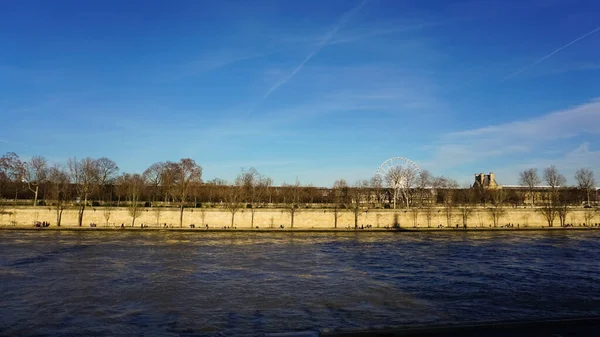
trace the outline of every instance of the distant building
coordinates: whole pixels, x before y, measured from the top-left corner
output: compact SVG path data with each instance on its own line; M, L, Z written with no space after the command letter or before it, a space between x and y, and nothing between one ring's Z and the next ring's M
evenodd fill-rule
M475 188L494 189L501 188L497 183L495 180L495 175L492 171L488 174L481 173L479 174L475 174L475 181L473 185L474 189Z

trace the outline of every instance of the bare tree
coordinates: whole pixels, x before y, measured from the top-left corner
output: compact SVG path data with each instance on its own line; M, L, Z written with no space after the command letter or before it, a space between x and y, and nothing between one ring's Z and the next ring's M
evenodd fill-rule
M575 174L575 178L577 181L579 189L583 190L586 194L587 198L587 205L591 204L590 203L590 191L595 187L596 181L595 183L594 173L592 169L586 168L579 168Z
M455 196L458 184L455 180L442 177L438 177L440 178L436 178L434 184L439 192L441 192L442 200L444 208L444 212L446 217L447 226L452 226L452 218L454 213L455 203Z
M56 223L60 228L62 217L62 213L66 208L71 196L69 186L70 181L69 174L62 166L55 165L49 169L48 177L49 185L49 195L56 213Z
M479 227L483 227L484 226L483 217L483 212L480 210L476 210L476 212L475 212L479 225Z
M394 209L396 208L397 192L399 191L405 202L407 208L410 207L411 191L415 181L416 177L416 172L410 168L396 166L391 168L386 174L384 178L389 186L393 189L393 205Z
M299 181L297 179L294 185L287 185L281 186L285 188L286 200L286 206L285 210L290 214L290 229L291 227L293 230L295 215L301 211L301 207L300 204L301 200L302 188Z
M128 207L128 212L132 219L131 227L134 227L136 219L142 214L143 209L142 205L140 205L142 193L145 185L145 181L142 175L138 174L124 174L125 179L124 180L127 187Z
M109 221L112 215L114 208L111 206L105 206L103 210L103 215L105 219L106 222L105 225L107 228L109 225Z
M561 215L563 212L566 219L566 203L564 206L564 210L561 206L560 190L566 183L566 178L561 174L558 171L554 165L552 165L544 170L544 179L550 187L550 191L547 196L545 201L543 207L539 210L546 220L547 220L549 227L552 227L554 221L557 216L561 219L561 226L562 224L562 220Z
M98 172L98 183L100 191L102 196L101 197L103 201L106 201L106 196L109 185L113 184L115 179L117 176L119 169L118 165L110 159L105 157L103 157L96 160L96 164Z
M588 225L588 227L592 225L592 221L596 215L596 211L592 209L587 209L585 210L584 211L584 220L587 227Z
M259 181L258 179L256 187L257 191L257 197L260 203L261 203L270 202L270 197L269 195L273 185L273 181L272 178L261 175Z
M355 186L349 189L350 193L350 200L351 210L354 216L354 226L356 230L358 227L358 218L362 212L368 211L368 207L369 203L365 200L367 196L369 182L364 180L362 181L358 181Z
M224 198L225 193L227 186L227 182L223 179L219 178L215 178L207 182L204 186L206 191L208 195L208 202L212 204L212 203L217 202L222 202Z
M1 185L5 185L9 183L14 183L16 187L21 183L22 174L23 170L23 164L19 157L16 153L12 152L8 152L0 158L0 179L2 179ZM15 206L16 204L19 188L15 188L14 202Z
M546 182L550 187L553 193L556 193L557 189L560 187L564 186L566 183L566 179L564 175L560 174L556 167L553 165L544 170L544 179Z
M84 212L88 199L98 186L99 176L99 172L96 161L91 158L85 158L79 161L73 158L68 160L68 165L72 183L75 184L76 195L80 204L78 216L78 226L82 226Z
M507 214L507 210L504 206L505 198L505 193L500 189L490 191L492 198L491 206L487 208L488 213L493 222L494 227L498 226L501 219Z
M151 201L154 202L159 198L160 198L161 194L160 188L162 183L163 174L165 169L166 164L163 162L158 162L153 164L144 171L143 174L151 189Z
M410 210L411 212L412 217L413 221L413 226L415 229L418 225L419 214L421 213L422 209L420 206L418 207L414 207Z
M232 185L228 188L224 198L224 203L225 207L231 214L231 227L233 228L235 225L235 214L242 208L243 194L242 187L238 185Z
M370 183L370 187L373 195L375 199L374 201L376 205L376 207L380 207L384 199L383 188L383 183L382 179L380 175L377 174L371 178Z
M1 157L0 158L0 202L3 198L3 192L5 188L10 182L10 180L8 170L8 166L6 160L7 154L6 154Z
M10 216L11 212L6 211L6 206L0 200L0 222L2 218L5 214Z
M471 216L473 214L474 210L472 206L475 201L475 188L470 187L470 186L464 186L457 194L457 201L459 205L458 209L462 220L462 224L465 229L468 225L468 220Z
M172 171L173 175L173 195L179 200L180 216L179 223L180 227L183 227L183 213L185 205L186 204L191 193L191 188L194 183L201 183L202 172L202 168L194 162L196 161L189 158L184 158L174 166Z
M550 196L550 197L545 200L542 207L538 209L538 212L544 217L547 222L549 227L553 227L553 224L556 217L557 217L558 211L555 201L551 200L555 197Z
M435 214L435 209L430 205L428 205L424 207L422 212L424 213L427 223L427 227L429 228L431 227L432 219L434 218Z
M128 178L128 174L124 173L123 173L115 179L114 184L114 190L117 197L117 207L120 207L121 200L127 198L127 192L128 184L127 180Z
M29 162L23 162L22 170L23 169L21 180L26 183L29 190L34 193L33 207L37 205L37 203L40 184L41 185L46 182L47 177L48 173L48 167L46 159L40 156L33 156Z
M201 224L203 228L205 226L206 212L206 208L202 207L201 209L200 207L201 219Z
M168 161L164 163L164 167L161 176L161 189L165 203L169 203L174 200L176 195L177 190L175 187L175 181L177 174L178 176L179 167L178 163Z
M251 168L246 171L242 169L242 172L236 177L236 185L241 186L244 200L250 208L251 212L251 221L250 228L254 228L254 219L257 206L261 203L263 197L272 183L272 179L262 176L255 168Z
M334 222L334 228L337 228L338 220L342 214L341 210L348 208L349 195L348 191L349 187L344 179L340 179L335 181L331 192L333 208Z
M159 227L161 212L162 214L162 207L157 206L153 206L152 209L153 214L154 212L154 216L156 220L156 226Z
M465 229L468 225L468 220L474 212L474 210L473 208L469 206L461 205L461 207L459 209L460 214L462 219L462 223Z
M559 196L560 200L556 206L556 213L559 219L560 225L561 227L565 227L567 218L567 216L570 210L568 206L568 204L564 198L564 196Z
M434 178L431 173L427 170L419 171L416 181L419 203L421 206L424 205L426 197L428 199L432 196L428 194L428 188L432 187L432 182Z
M541 181L537 173L537 169L533 168L528 169L519 173L519 184L527 187L530 194L531 202L531 207L534 208L534 201L535 187L539 185Z

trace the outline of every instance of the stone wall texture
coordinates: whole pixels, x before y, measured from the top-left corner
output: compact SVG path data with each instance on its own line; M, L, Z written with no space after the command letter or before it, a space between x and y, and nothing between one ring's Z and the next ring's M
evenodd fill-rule
M374 229L393 225L396 220L403 227L427 227L425 211L416 211L415 221L415 211L402 209L394 210L373 209L361 213L358 219L358 224L371 225ZM47 221L54 227L56 223L56 212L53 208L41 207L27 207L5 208L0 217L0 225L9 225L32 226L37 221ZM231 225L231 213L225 209L197 208L184 209L183 227L189 228L190 223L198 227L220 228ZM98 227L113 226L131 226L132 219L126 208L109 209L101 207L87 207L84 214L83 224L88 228L90 223L96 223ZM334 227L334 212L329 209L303 209L295 215L294 228L303 229L329 229ZM179 227L179 208L144 208L141 215L136 219L135 226L142 224L155 227L165 224L175 227ZM510 223L524 227L536 227L547 226L547 222L542 215L534 209L526 208L508 208L506 215L500 219L499 225ZM290 213L283 209L256 209L254 219L254 227L258 226L261 229L278 228L281 224L290 229ZM593 209L574 208L568 213L567 223L578 224L588 222L600 222L600 212ZM475 208L467 222L469 227L490 227L493 223L488 211L482 208ZM251 209L240 209L235 215L234 224L237 229L251 228ZM354 227L354 214L346 209L338 214L338 228ZM77 209L68 209L63 212L62 226L77 226ZM432 213L431 226L447 225L445 210L437 207ZM452 226L462 223L462 218L457 209L452 218ZM557 216L553 226L559 226L559 220Z

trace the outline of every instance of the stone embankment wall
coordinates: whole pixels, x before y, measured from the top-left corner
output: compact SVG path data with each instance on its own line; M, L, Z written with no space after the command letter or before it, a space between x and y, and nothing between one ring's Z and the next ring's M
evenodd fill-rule
M0 217L0 225L12 225L29 226L38 221L47 221L54 227L56 223L56 211L48 207L27 207L5 208ZM358 220L359 226L370 224L374 229L393 225L396 220L402 227L414 227L414 210L385 210L373 209L361 213ZM220 228L231 225L231 213L225 209L189 208L184 210L183 225L188 229L190 224L195 224L196 228L203 227L208 224L210 228ZM126 208L116 208L109 210L102 207L89 207L85 210L83 224L87 227L91 223L96 223L98 227L110 226L131 225L131 216ZM334 227L334 212L329 209L303 209L295 215L294 228L311 229L326 229ZM136 227L143 223L152 227L166 223L175 227L179 227L179 208L144 208L142 214L135 220ZM510 208L499 221L500 225L511 223L525 227L535 227L548 226L542 214L534 210L522 208L518 209ZM256 209L253 225L261 229L278 228L281 224L290 229L290 213L282 209ZM591 223L600 222L600 212L593 209L574 208L568 213L567 222L578 225L586 222L586 214L592 214ZM488 212L482 208L475 208L468 220L468 227L489 227L493 222ZM237 229L251 228L251 210L242 208L235 215L235 225ZM347 210L338 214L338 228L354 227L354 214ZM77 226L77 209L68 209L63 212L62 226ZM447 225L445 210L437 207L432 214L431 226ZM418 227L427 227L426 214L422 211L417 211L416 223ZM462 218L457 210L452 219L452 224L462 224ZM559 226L558 216L553 226ZM106 216L109 212L108 222Z

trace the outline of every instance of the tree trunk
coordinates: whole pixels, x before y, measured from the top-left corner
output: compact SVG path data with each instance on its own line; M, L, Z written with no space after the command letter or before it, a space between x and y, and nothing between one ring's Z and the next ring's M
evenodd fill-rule
M354 215L355 229L359 228L358 227L358 217L359 211L355 209L354 211Z
M61 224L62 212L63 211L62 206L57 206L56 212L57 214L57 225L59 228Z
M83 222L83 216L86 204L87 204L87 195L84 199L84 201L79 211L78 224L79 227L81 227Z
M291 213L291 221L290 225L291 224L290 228L293 229L294 223L294 216L295 210L296 209L292 208Z
M338 208L334 209L334 228L337 228L338 220L338 213L337 209Z
M37 202L38 196L39 186L36 186L34 193L34 197L33 206L37 206Z
M253 205L252 204L251 215L251 228L254 228L254 220L255 210Z
M587 189L587 205L590 205L590 189Z
M531 195L531 207L533 210L534 206L534 194L533 190L530 191Z
M78 226L80 227L82 226L83 216L85 206L81 206L80 210L79 208L78 221Z
M234 226L234 220L235 212L232 212L231 223L231 228L235 227Z
M182 202L180 209L180 217L179 222L180 224L180 228L182 228L183 218L184 206Z

